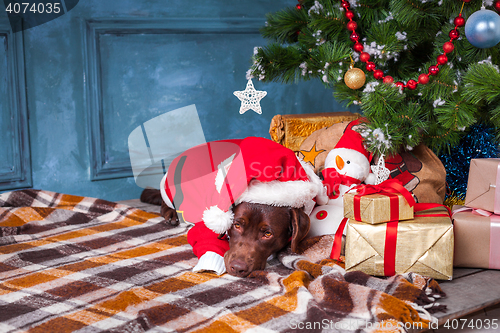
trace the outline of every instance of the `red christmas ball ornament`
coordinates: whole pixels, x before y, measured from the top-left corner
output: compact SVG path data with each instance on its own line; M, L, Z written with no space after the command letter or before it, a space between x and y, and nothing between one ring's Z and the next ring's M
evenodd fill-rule
M369 54L366 52L362 52L360 55L360 61L364 62L368 62L370 58L370 54Z
M377 70L379 69L375 70L374 69L373 75L375 79L379 80L383 78L384 76L384 74L382 70Z
M350 40L353 42L358 42L360 37L355 31L353 31L350 36Z
M353 47L355 51L360 53L361 52L362 52L364 48L363 44L362 44L358 42L356 42Z
M297 10L300 10L304 7L300 4L297 4L296 7Z
M463 2L468 3L472 0L462 0Z
M399 81L395 83L396 86L401 88L402 90L404 88L404 84L401 82Z
M347 24L347 28L349 31L353 31L357 29L357 23L353 21L349 21Z
M406 85L410 90L415 90L417 86L417 82L415 80L412 79L408 80L408 81Z
M455 26L459 27L463 27L465 24L465 20L461 15L460 13L459 16L454 19L454 22Z
M342 1L342 4L341 4L344 9L347 10L350 8L350 3L347 1Z
M437 57L437 62L439 65L443 65L447 63L448 61L448 59L446 55L444 54L442 54Z
M438 74L439 73L439 69L437 65L432 65L434 66L430 66L429 69L429 74L434 75L434 76Z
M454 50L454 46L452 42L447 42L443 44L443 50L445 53L449 53L453 51Z
M499 0L494 3L494 7L500 14L500 0Z
M376 67L375 63L369 61L366 63L366 67L367 71L371 71L370 72L375 70L376 68Z
M346 10L345 13L346 18L350 20L352 20L354 17L354 12L350 11L351 10Z
M390 84L394 82L394 81L393 77L389 76L385 76L383 79L383 83Z
M418 78L418 83L423 84L427 84L429 82L429 78L428 74L422 73L424 74L420 74Z
M454 29L450 31L449 34L450 39L455 40L459 38L460 34L457 29Z

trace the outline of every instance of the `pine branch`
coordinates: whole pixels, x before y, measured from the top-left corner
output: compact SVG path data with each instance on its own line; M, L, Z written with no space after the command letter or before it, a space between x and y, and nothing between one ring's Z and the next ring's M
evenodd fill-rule
M435 112L437 121L441 124L442 127L451 130L463 130L476 122L475 116L476 109L475 105L467 103L460 98L460 94L454 94L451 98L451 100L446 102L444 105L435 108L434 112Z
M381 117L387 114L392 116L396 114L396 105L404 103L405 97L396 86L392 85L379 84L375 89L373 93L369 94L365 94L362 98L362 104L361 108L365 113L365 115L371 118Z
M360 104L362 94L362 90L354 90L349 88L344 82L342 76L334 85L333 95L335 99L342 102L345 106L356 105Z
M495 102L497 105L500 100L500 74L498 66L486 63L471 65L464 77L465 88L462 94L463 98L473 104L480 104L483 100L490 104Z
M429 83L425 85L421 86L422 98L432 103L436 100L441 99L445 99L452 94L458 90L457 82L455 82L456 73L448 66L442 66L439 73L436 77L431 77ZM436 63L434 62L429 62L423 68L427 68L431 65Z
M297 33L301 31L309 22L309 18L306 11L298 10L294 7L290 7L273 14L267 14L266 17L267 22L265 27L261 28L261 33L264 37L279 43L293 43L297 41Z
M444 128L437 122L431 122L428 129L423 138L423 142L429 147L432 147L435 152L438 153L442 152L448 145L454 146L457 145L463 133L462 131L452 131Z
M490 120L493 126L495 126L497 129L500 128L500 105L497 105L495 108L490 111L489 115L491 115ZM500 141L500 131L496 131L496 139Z
M436 6L434 2L423 3L421 2L406 0L392 0L390 3L390 9L394 16L397 22L404 26L413 27L421 30L421 34L431 36L433 37L433 33L439 30L442 25L445 18L440 13L439 6Z
M421 131L425 128L425 124L422 119L421 109L417 103L405 103L406 95L401 93L399 89L393 85L380 84L375 87L374 92L362 96L361 102L361 107L368 120L367 126L369 130L364 133L365 138L369 150L379 154L390 155L408 147L416 146L421 140ZM381 132L385 134L381 141L380 135Z
M305 55L296 45L287 46L283 46L279 44L269 44L268 46L258 49L257 53L254 57L254 64L250 70L252 75L257 77L263 81L275 81L285 83L293 83L302 78L299 66L303 62Z

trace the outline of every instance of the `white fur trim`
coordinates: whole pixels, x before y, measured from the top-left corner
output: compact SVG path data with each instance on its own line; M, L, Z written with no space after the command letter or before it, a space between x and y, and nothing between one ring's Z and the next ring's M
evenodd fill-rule
M237 199L236 204L243 202L266 204L273 206L288 206L296 208L303 207L316 196L318 192L318 185L308 181L294 181L282 182L277 180L268 182L262 182L253 180L243 194Z
M167 172L162 179L160 183L160 190L163 201L165 202L167 206L173 209L175 209L172 203L168 197L165 190L165 185L168 172Z
M236 200L236 204L243 202L255 203L281 207L286 206L297 208L303 208L308 215L314 207L315 203L313 199L319 195L327 198L320 178L315 174L313 169L299 158L298 158L306 173L310 181L304 181L300 180L283 182L278 180L267 182L262 182L255 180L251 181L244 193Z
M216 174L215 183L216 189L220 194L225 179L236 153L235 153L225 160L219 164L218 169L217 176Z
M208 251L199 258L197 265L193 268L193 272L206 271L213 271L220 275L226 272L225 264L224 262L224 258L218 254L212 251Z
M221 234L227 231L231 226L233 222L234 215L231 210L225 212L216 206L212 206L203 212L203 219L205 226L216 233Z

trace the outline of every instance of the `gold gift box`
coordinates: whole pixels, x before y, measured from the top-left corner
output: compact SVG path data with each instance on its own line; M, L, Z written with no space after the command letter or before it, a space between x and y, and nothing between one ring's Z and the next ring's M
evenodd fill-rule
M399 274L413 272L440 280L451 280L453 269L453 254L454 246L453 227L449 216L442 216L434 217L421 215L436 214L443 215L448 213L444 207L426 210L417 213L413 220L399 222L397 232L395 271ZM346 238L345 267L347 272L359 270L373 276L384 276L384 256L386 229L387 224L379 224L375 225L349 220L347 225Z
M373 224L388 222L390 221L390 199L388 196L380 194L369 194L361 197L360 204L360 208L361 222ZM410 206L406 200L401 194L398 194L398 200L399 220L408 220L413 219L414 215L413 207ZM348 192L343 196L344 204L344 217L351 219L355 219L354 212L354 196L358 193L354 192Z

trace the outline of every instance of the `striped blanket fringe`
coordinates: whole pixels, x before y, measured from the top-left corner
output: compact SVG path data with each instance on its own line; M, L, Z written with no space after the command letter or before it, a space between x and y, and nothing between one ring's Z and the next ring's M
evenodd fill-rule
M127 206L103 200L38 190L22 190L0 194L0 332L7 332L295 332L403 332L415 328L425 328L435 319L432 314L445 308L437 303L444 295L436 281L411 273L383 279L372 277L360 272L345 272L341 264L329 259L318 259L326 250L317 245L331 242L331 236L318 237L302 243L302 254L293 254L288 248L269 261L265 271L256 271L246 278L238 278L226 274L218 276L209 272L195 273L191 271L197 261L186 239L188 225L172 226L157 215Z

